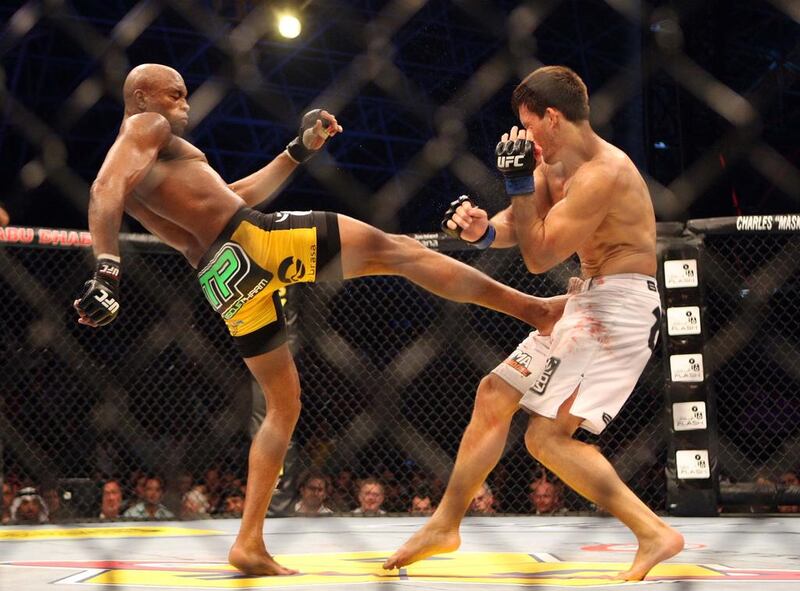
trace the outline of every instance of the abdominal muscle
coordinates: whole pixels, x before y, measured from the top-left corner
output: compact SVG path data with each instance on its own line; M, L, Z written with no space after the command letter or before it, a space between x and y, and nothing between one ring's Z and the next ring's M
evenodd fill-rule
M158 161L141 184L126 200L126 212L142 224L145 228L171 247L182 253L194 267L221 232L228 221L245 203L203 159Z

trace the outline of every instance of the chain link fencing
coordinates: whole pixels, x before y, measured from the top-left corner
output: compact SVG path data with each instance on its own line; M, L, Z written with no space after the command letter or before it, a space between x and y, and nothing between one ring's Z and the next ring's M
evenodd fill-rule
M123 478L130 498L142 473L166 476L167 493L178 493L181 473L201 482L213 468L227 484L244 480L253 402L251 381L243 364L237 358L222 323L208 310L192 271L177 255L146 245L126 254L124 313L111 329L91 331L77 325L68 304L91 266L87 250L5 246L0 252L4 264L0 286L8 321L3 353L5 393L2 412L5 474L51 489L65 479ZM399 278L364 278L340 284L298 285L289 289L287 307L303 392L303 412L294 439L293 482L304 471L323 472L334 482L376 476L387 484L386 509L405 513L417 488L426 488L436 499L442 493L481 378L511 352L530 330L520 322L489 310L445 302ZM602 446L637 492L656 508L663 507L662 430L657 427L662 405L663 376L659 360L654 357L632 399L602 439ZM525 417L519 414L502 461L489 480L499 512L526 513L534 511L528 487L544 473L528 455L523 440ZM567 279L578 271L575 263L543 276L530 276L516 250L481 252L463 251L450 254L523 291L545 295L563 294ZM344 486L337 511L355 509L356 491ZM566 509L590 510L582 500L566 495Z
M723 484L754 483L767 490L798 484L787 477L800 469L800 390L798 326L798 305L797 292L800 269L797 253L800 246L797 233L736 235L720 232L705 235L703 260L707 283L706 291L709 374L718 400L718 412L720 479ZM726 510L776 510L774 506L727 507Z
M798 12L792 1L776 0L738 8L783 24L772 36L787 40L766 74L743 86L690 54L700 43L682 28L706 8L662 2L410 2L318 3L308 44L297 50L272 37L270 5L178 0L94 3L45 0L2 9L7 17L0 40L2 141L4 200L30 216L49 207L84 220L90 183L119 124L122 80L131 66L144 61L165 61L183 72L191 89L192 137L229 180L248 174L281 149L306 106L324 105L338 114L350 133L309 164L291 197L281 196L268 207L295 209L325 205L390 230L431 228L447 201L467 190L494 212L503 206L499 184L481 156L510 122L507 105L514 83L543 62L569 64L586 78L592 92L592 124L654 171L647 179L659 219L684 219L697 200L744 170L796 204L800 199L800 171L767 137L773 113L796 84ZM88 491L101 477L121 477L129 498L142 471L162 474L173 511L180 511L182 473L222 494L243 479L253 402L252 386L221 325L202 302L193 275L177 256L145 242L133 241L125 269L125 313L110 331L88 333L76 325L69 304L90 269L86 251L12 247L0 249L0 276L7 336L3 341L2 464L7 480L35 482L43 489L85 478ZM395 279L372 278L335 286L298 287L288 294L305 402L294 449L298 468L321 469L340 485L340 509L353 508L349 479L375 474L391 485L390 509L407 509L408 496L418 486L441 491L479 381L526 333L520 324L482 310L455 308ZM739 237L713 238L721 246L709 265L731 290L711 294L709 320L725 371L716 371L724 466L732 478L750 478L754 472L792 468L795 415L765 402L765 416L786 418L785 430L756 429L745 439L736 432L757 422L742 392L758 389L757 400L778 386L788 401L795 391L790 330L769 332L762 345L724 344L753 334L753 317L776 326L793 321L764 306L755 317L743 292L753 293ZM664 508L663 371L657 351L628 405L598 442L626 481L657 511ZM500 512L531 513L528 484L539 472L522 445L523 416L513 426L507 451L490 481ZM514 251L453 254L519 289L544 295L561 292L575 264L543 277L529 277ZM674 116L689 108L705 126L707 143L686 149ZM797 277L766 264L765 273L779 294ZM770 382L770 388L756 388L753 373L741 377L738 362ZM565 505L569 510L594 510L566 492ZM781 110L780 128L797 123L797 113ZM771 261L772 237L763 237L763 261ZM57 78L38 65L49 60L60 65ZM62 56L45 55L53 40L66 49ZM86 503L71 512L95 516ZM641 135L659 151L645 153ZM755 347L764 361L760 366L748 352Z

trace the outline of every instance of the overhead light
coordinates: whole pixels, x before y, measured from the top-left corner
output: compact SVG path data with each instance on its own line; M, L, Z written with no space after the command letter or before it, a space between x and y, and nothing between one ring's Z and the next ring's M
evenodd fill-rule
M295 38L300 34L302 26L298 18L291 14L285 13L278 16L278 31L283 37L291 39Z

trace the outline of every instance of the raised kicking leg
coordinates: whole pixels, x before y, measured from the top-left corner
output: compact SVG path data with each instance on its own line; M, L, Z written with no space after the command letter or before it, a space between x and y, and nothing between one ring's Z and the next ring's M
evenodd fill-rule
M533 415L529 423L525 438L527 448L534 457L578 493L607 510L631 529L638 541L639 547L631 568L618 576L623 579L634 581L642 580L655 565L674 556L683 549L684 540L682 535L663 521L651 510L625 485L612 466L595 447L573 439L573 434L583 420L568 413L577 394L577 390L560 406L556 419Z
M484 378L479 386L471 419L461 441L454 468L441 502L431 519L384 563L384 569L400 568L433 555L456 550L460 546L459 526L479 488L500 459L507 437L512 417L518 409L520 394L495 375L490 374Z
M388 234L364 223L342 215L338 215L341 246L341 259L344 278L372 275L400 275L430 292L452 301L475 304L507 314L539 329L542 334L548 334L554 323L561 317L567 296L559 296L552 298L540 298L524 294L492 279L480 271L450 257L426 248L414 239L400 235Z
M267 551L263 537L264 520L272 497L291 437L300 413L300 386L296 367L288 347L285 343L276 349L261 355L243 359L268 399L266 416L251 445L249 455L246 497L241 526L236 540L229 553L228 562L244 573L250 575L286 575L297 574L296 570L286 568L277 563Z

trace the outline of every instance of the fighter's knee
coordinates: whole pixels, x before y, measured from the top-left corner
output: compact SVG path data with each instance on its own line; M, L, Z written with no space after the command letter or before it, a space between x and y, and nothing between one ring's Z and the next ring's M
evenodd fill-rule
M481 379L476 395L473 413L474 417L493 423L501 423L508 422L518 408L518 398L504 391L509 387L492 373Z
M554 446L558 444L556 435L553 431L549 429L546 423L532 419L529 424L525 434L525 441L526 447L532 456L544 464L547 464Z
M280 423L288 425L295 425L299 418L302 408L302 404L298 396L297 398L292 397L288 397L273 405L268 409L268 414Z

